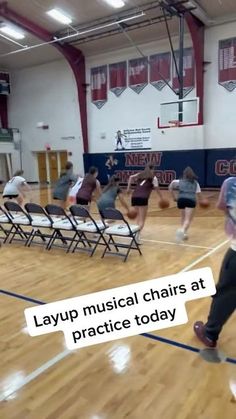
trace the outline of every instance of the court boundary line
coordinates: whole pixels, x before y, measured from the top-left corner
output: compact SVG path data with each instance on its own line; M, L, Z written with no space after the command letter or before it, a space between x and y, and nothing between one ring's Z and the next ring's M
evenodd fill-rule
M179 243L166 241L150 239L145 239L141 238L141 241L144 242L151 242L161 244L173 245L177 246L193 248L206 249L214 249L214 247L205 246L195 245L188 244L184 243Z
M19 391L26 385L55 365L63 359L72 354L73 352L66 349L58 354L36 369L26 376L22 383L17 386L11 390L7 393L0 395L0 401L6 400L13 394ZM191 351L192 352L199 353L200 349L183 343L171 340L166 338L148 333L144 333L136 336L141 336L164 343L168 344L172 346ZM179 274L187 271L199 263L203 260L210 256L230 241L227 239L216 246L203 255L199 257L194 261L178 272ZM14 293L10 291L0 289L0 294L7 295L11 297L22 299L29 302L33 302L36 304L40 304L42 305L47 303L29 297ZM226 363L236 364L236 359L229 357L228 356L225 360Z
M26 385L45 372L50 368L72 353L67 349L62 352L59 353L55 356L27 375L23 381L17 385L16 385L14 389L10 389L5 391L1 394L0 395L0 402L1 402L10 398L9 397L16 393L22 388Z

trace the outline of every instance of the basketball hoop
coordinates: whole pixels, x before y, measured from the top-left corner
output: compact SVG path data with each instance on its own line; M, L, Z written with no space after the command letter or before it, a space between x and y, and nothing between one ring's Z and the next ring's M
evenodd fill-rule
M181 126L181 122L178 120L170 120L172 121L168 121L169 125L169 127L173 128L176 127L180 127Z

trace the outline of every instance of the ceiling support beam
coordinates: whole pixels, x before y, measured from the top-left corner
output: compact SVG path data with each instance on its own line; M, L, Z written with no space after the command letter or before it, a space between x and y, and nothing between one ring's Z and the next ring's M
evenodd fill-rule
M65 44L53 43L52 45L62 54L69 64L73 72L76 82L77 86L80 115L82 134L83 139L84 151L86 154L89 150L88 138L87 115L86 92L86 81L85 62L85 58L82 52L78 49L70 45ZM49 32L35 23L28 19L20 15L13 10L9 8L6 2L0 4L0 15L10 22L20 27L34 36L40 39L45 42L53 41L53 35Z
M203 111L204 101L204 31L205 27L203 23L201 22L194 16L190 13L186 13L185 18L191 35L193 46L195 58L196 78L196 96L199 97L199 115L198 124L203 126L204 120L204 115Z
M203 112L204 82L204 33L205 25L197 18L192 14L195 13L195 9L190 1L186 4L190 3L190 9L189 7L185 7L185 1L181 2L173 0L164 0L163 7L168 6L175 10L180 19L183 14L188 26L191 35L195 58L196 78L196 95L199 99L199 106L198 125L203 125L204 121Z

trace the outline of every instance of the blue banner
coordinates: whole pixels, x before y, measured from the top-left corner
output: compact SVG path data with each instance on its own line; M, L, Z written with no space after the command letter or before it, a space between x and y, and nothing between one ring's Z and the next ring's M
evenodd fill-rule
M85 172L88 172L89 166L95 166L98 168L99 172L98 178L102 184L106 184L111 175L115 174L120 178L120 182L126 184L130 175L143 170L147 163L152 163L155 167L155 172L160 184L163 185L169 185L171 181L181 176L183 171L187 166L191 166L197 175L201 185L204 185L205 181L205 154L204 150L186 150L184 151L165 151L161 152L157 151L149 152L138 152L106 154L84 154L84 162Z
M217 186L217 187L221 186L224 180L230 176L236 176L236 148L229 149L212 149L206 150L206 178L205 182L206 186L211 187Z

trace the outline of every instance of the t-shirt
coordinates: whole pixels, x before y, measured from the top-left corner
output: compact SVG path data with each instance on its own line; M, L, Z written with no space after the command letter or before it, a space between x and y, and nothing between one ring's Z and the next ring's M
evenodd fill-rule
M61 176L56 183L54 190L53 197L60 200L66 200L67 198L70 186L77 181L77 177L70 171L68 171L68 172Z
M79 179L78 177L77 181L70 190L69 195L69 197L71 197L75 198L79 190L82 185L83 180L84 178L79 176Z
M87 174L89 175L86 175L79 190L77 194L77 199L79 199L87 200L89 203L92 199L92 195L95 189L96 189L97 183L98 182L93 175Z
M158 180L156 176L152 177L154 178L142 179L138 180L138 184L135 189L132 195L132 197L137 198L148 199L151 193L153 188L157 188L158 186Z
M169 189L172 190L176 189L180 192L178 198L181 199L188 199L195 202L196 200L196 195L197 193L201 193L201 189L199 184L195 179L193 182L187 179L181 179L177 180L173 180L169 186Z
M14 177L8 181L4 188L3 195L3 197L9 195L9 196L13 195L17 195L20 193L20 189L25 183L26 185L26 181L23 177L19 176L16 176Z
M117 186L112 186L107 190L104 192L103 192L101 196L97 202L97 205L100 211L101 210L108 208L114 208L115 206L115 201L117 197L117 195L121 193L122 192L120 188Z
M226 233L232 240L231 248L236 251L236 177L230 177L223 182L220 193L217 205L218 208L225 211L226 215L225 228Z

